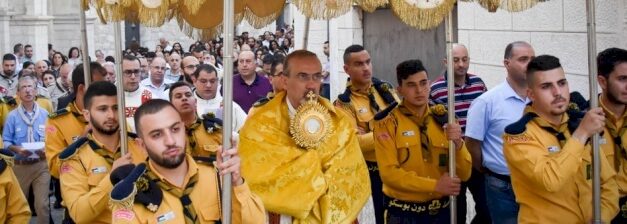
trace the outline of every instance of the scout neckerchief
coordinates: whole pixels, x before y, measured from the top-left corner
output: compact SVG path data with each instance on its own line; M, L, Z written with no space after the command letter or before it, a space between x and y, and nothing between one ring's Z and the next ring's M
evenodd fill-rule
M615 116L620 116L612 113L604 106L600 103L603 109L606 114L612 114L613 116L606 116L608 118L604 121L606 122L606 126L614 142L614 167L617 172L620 168L621 162L621 158L627 159L627 156L623 149L621 137L626 133L627 129L627 118L623 118L623 123L620 129L616 126L616 121L620 118L614 117ZM626 115L622 115L624 117Z
M190 146L192 152L190 152L190 154L195 155L196 147L197 144L193 135L193 133L201 124L202 126L202 122L201 120L197 118L195 122L192 124L191 124L189 128L186 128L186 132Z
M39 116L40 115L40 111L39 107L37 103L33 103L33 112L30 114L27 112L23 105L19 106L17 109L20 117L27 126L27 142L35 142L35 133L33 125ZM32 116L30 115L33 114Z
M189 181L185 187L182 191L178 188L166 182L161 181L161 179L151 170L150 166L147 166L146 174L150 180L155 182L161 189L169 192L179 199L183 207L183 212L186 224L194 224L199 222L196 212L193 206L191 198L189 196L193 190L195 185L198 181L198 173L194 174L189 180Z
M429 141L427 131L428 117L432 114L427 106L426 110L422 117L418 118L409 109L404 106L403 102L399 107L400 112L411 120L419 127L420 133L421 147L423 158L427 163L432 161L431 157L431 153L429 149Z
M76 104L76 102L71 102L69 105L69 111L78 119L83 123L87 124L88 123L85 119L83 115L78 108Z
M92 133L88 134L88 143L92 150L101 156L106 160L109 165L113 165L113 162L117 159L121 157L121 151L119 147L116 149L115 153L111 153L109 150L105 149L94 139Z
M567 117L566 118L562 118L562 120L558 128L557 129L552 125L550 124L545 120L536 115L536 116L531 120L540 126L543 129L549 132L558 139L560 146L560 150L565 145L566 141L566 140L570 138L570 133L568 130L568 118L566 114L562 115ZM536 114L534 112L530 112L528 113L532 113Z

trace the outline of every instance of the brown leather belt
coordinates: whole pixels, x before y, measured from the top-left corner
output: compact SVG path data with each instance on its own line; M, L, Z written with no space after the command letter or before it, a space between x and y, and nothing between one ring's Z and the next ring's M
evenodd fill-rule
M40 158L38 159L28 159L18 160L14 160L14 163L17 165L31 165L37 163L41 161L44 161L44 159Z

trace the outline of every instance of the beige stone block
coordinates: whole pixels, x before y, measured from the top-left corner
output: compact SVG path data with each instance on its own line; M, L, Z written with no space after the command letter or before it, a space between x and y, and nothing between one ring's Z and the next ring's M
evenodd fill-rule
M554 0L541 3L527 10L512 14L513 22L513 29L521 31L559 31L563 30L563 12L562 7L563 5L561 0Z

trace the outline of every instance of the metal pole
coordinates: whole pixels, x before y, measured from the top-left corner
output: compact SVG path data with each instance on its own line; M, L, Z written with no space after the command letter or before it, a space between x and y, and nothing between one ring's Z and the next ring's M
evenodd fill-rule
M118 113L119 121L121 154L124 155L127 151L127 129L125 111L125 104L124 91L122 83L123 82L122 71L122 49L121 28L120 21L114 22L115 51L115 55L116 67L115 65L116 73L117 93ZM134 75L139 75L138 73Z
M223 58L224 74L223 83L224 93L223 106L224 104L223 135L223 150L230 149L231 147L233 104L233 81L232 77L233 73L233 61L234 63L233 52L234 24L234 0L224 0L224 4L223 13L224 17L223 22L224 54ZM222 193L221 197L223 214L222 215L222 223L229 224L231 223L231 175L224 175L222 178ZM223 162L227 161L230 157L222 157Z
M87 8L86 7L82 2L84 1L79 0L79 13L80 19L81 41L82 59L83 63L84 77L85 84L84 84L86 88L90 85L91 81L90 66L90 61L88 55L89 55L88 50L87 38L85 17L84 8Z
M453 36L452 11L448 13L448 14L445 20L446 44L447 68L447 94L448 119L448 123L451 124L455 122L455 98L453 60L452 56L453 40ZM454 142L451 140L449 140L449 174L452 178L456 176L456 165L455 161L456 153L456 148ZM450 220L451 224L457 224L457 201L456 196L449 196L450 204Z
M304 29L303 44L302 49L306 50L308 45L309 28L310 26L310 18L308 17L307 16L305 20Z
M586 0L587 20L588 57L589 75L590 103L590 107L594 108L598 107L598 96L597 81L596 76L597 72L596 53L597 55L596 42L596 34L595 11L595 0ZM593 167L592 183L593 203L593 223L597 224L601 224L601 209L600 205L601 191L600 182L601 184L600 175L600 154L599 141L600 137L599 134L594 134L591 139L593 159L592 163Z

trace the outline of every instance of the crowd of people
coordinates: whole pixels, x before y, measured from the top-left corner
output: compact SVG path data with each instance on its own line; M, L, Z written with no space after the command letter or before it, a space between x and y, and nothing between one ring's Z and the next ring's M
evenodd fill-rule
M310 51L293 49L293 30L281 29L252 38L245 32L235 38L235 70L232 76L224 74L222 63L222 41L196 42L185 50L180 43L169 44L164 37L152 52L135 45L126 50L120 63L122 68L121 80L116 79L115 62L98 50L91 65L91 83L85 82L79 51L74 47L65 55L51 50L50 58L32 63L32 47L16 45L15 54L4 54L0 82L3 149L0 154L0 196L0 222L26 223L35 212L38 224L51 222L49 205L50 179L55 192L56 208L65 208L64 223L214 223L222 218L220 191L220 175L231 174L233 223L450 223L449 196L458 196L458 223L589 223L592 219L592 195L590 137L598 133L602 135L601 180L602 222L626 223L627 189L625 162L627 86L627 50L615 48L606 49L598 55L600 93L600 107L592 109L580 95L572 93L559 59L550 55L536 55L532 45L521 40L505 46L503 63L508 75L503 82L489 90L479 76L468 73L470 58L467 47L458 43L452 50L453 61L454 81L441 74L432 81L421 60L412 58L396 65L396 85L374 77L370 52L360 45L350 45L343 53L343 67L349 79L345 91L333 102L328 101L328 64ZM222 123L224 90L221 84L226 76L233 79L233 123ZM116 85L124 89L126 127L121 126L117 114ZM222 125L233 125L233 148L222 149ZM466 221L466 189L470 190L475 203L476 216ZM449 176L449 141L455 145L456 176ZM447 108L447 81L454 82L455 108ZM455 110L456 122L448 124L447 109ZM120 139L119 128L129 129L128 139ZM126 141L128 154L121 154L121 141ZM323 51L328 57L328 41Z

